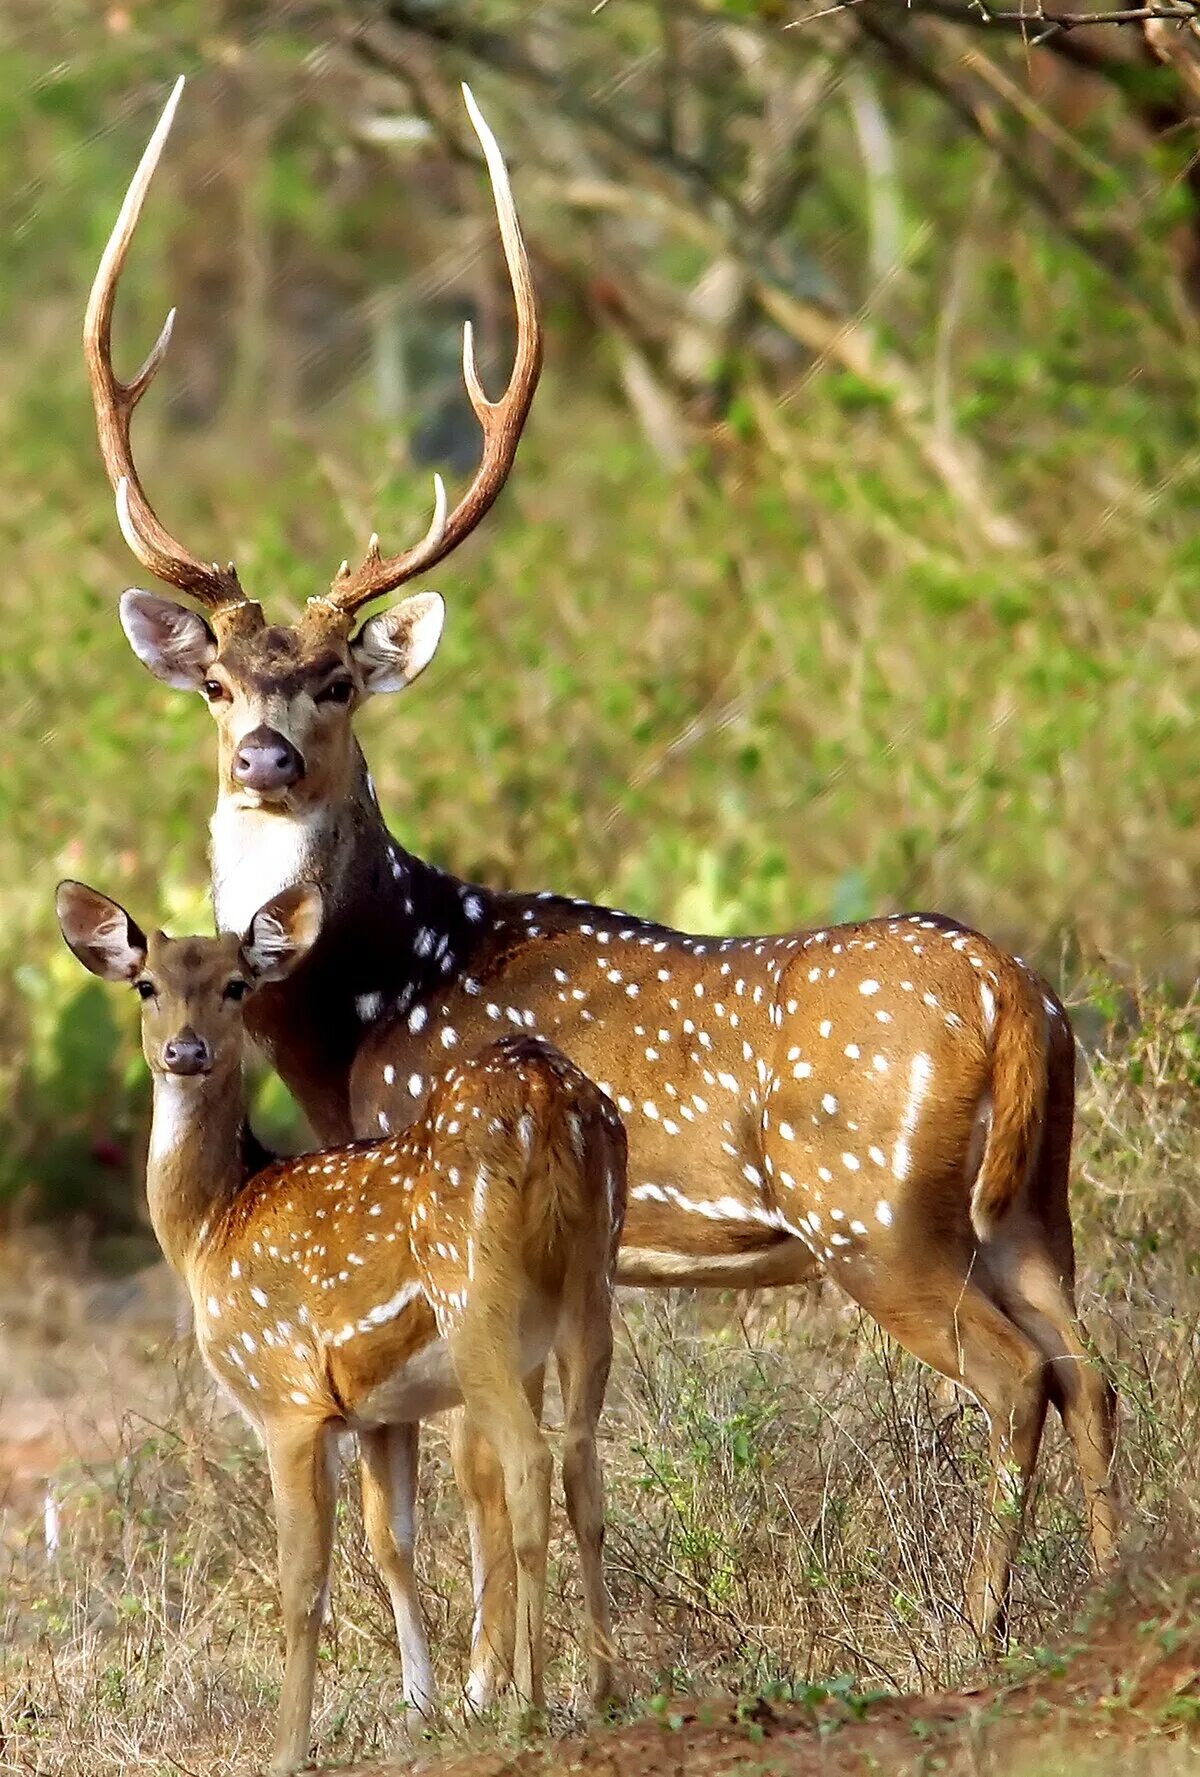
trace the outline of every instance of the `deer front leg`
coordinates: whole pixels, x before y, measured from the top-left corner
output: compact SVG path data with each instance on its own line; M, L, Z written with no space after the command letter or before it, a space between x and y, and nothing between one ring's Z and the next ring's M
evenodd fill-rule
M290 1773L304 1764L308 1758L318 1639L327 1603L335 1497L334 1463L337 1457L331 1428L321 1421L293 1420L269 1426L265 1435L277 1528L280 1580L286 1646L284 1674L271 1770L276 1773Z

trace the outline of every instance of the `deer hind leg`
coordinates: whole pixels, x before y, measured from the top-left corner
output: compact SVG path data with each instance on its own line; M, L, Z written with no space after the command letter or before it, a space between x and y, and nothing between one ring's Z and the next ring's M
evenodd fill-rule
M450 1443L454 1473L467 1521L473 1579L474 1615L466 1697L472 1708L483 1711L493 1704L511 1677L515 1631L512 1537L505 1500L503 1472L497 1454L464 1409L453 1414Z
M1004 1307L1046 1359L1050 1396L1061 1413L1074 1449L1083 1487L1089 1540L1095 1564L1102 1569L1111 1562L1116 1550L1120 1521L1119 1495L1114 1474L1116 1434L1116 1393L1097 1360L1088 1350L1078 1332L1072 1295L1060 1268L1033 1230L1003 1234L995 1244L1000 1250L986 1254Z
M307 1761L319 1635L326 1605L334 1520L336 1451L331 1428L317 1421L269 1425L265 1435L277 1528L280 1580L286 1646L284 1674L271 1771L291 1773Z
M983 1405L989 1420L992 1470L985 1502L981 1541L968 1582L966 1614L980 1638L1003 1643L1006 1638L1012 1562L1021 1539L1030 1485L1035 1471L1049 1397L1048 1380L1039 1350L981 1293L979 1322L977 1342L964 1336L964 1379ZM972 1345L970 1357L965 1357L966 1346Z
M472 1315L469 1308L449 1342L465 1409L475 1429L491 1446L500 1467L511 1535L511 1557L515 1571L515 1628L512 1669L517 1711L542 1709L544 1701L543 1660L544 1607L552 1459L521 1377L515 1328L486 1313ZM540 1377L531 1389L540 1400Z
M393 1612L401 1657L405 1703L424 1716L435 1712L436 1703L431 1661L414 1566L415 1516L419 1428L416 1423L381 1427L359 1433L362 1501L364 1524L371 1553L385 1580Z
M611 1292L603 1283L601 1266L580 1267L578 1274L570 1279L555 1347L564 1409L563 1482L567 1511L579 1556L585 1600L589 1699L594 1709L604 1709L621 1701L614 1673L614 1645L609 1597L602 1563L605 1526L604 1481L595 1441L612 1358Z
M980 1537L967 1585L967 1616L980 1638L1003 1639L1011 1565L1021 1534L1028 1489L1034 1472L1049 1395L1043 1352L970 1276L908 1274L889 1270L887 1297L877 1300L874 1291L857 1289L852 1275L842 1280L882 1327L920 1359L969 1390L984 1408L990 1426L992 1467Z
M455 1477L467 1520L472 1569L474 1615L466 1697L471 1708L480 1712L492 1706L511 1680L513 1668L516 1588L512 1533L506 1501L503 1470L497 1454L464 1409L452 1415L450 1446ZM524 1381L531 1409L540 1423L545 1369L541 1366Z

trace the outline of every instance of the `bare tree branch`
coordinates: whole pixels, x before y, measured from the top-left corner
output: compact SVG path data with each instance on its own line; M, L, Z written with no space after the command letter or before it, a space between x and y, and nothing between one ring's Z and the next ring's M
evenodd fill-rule
M719 183L707 165L680 151L659 136L652 137L630 125L616 112L595 104L520 48L512 35L491 30L459 15L442 16L408 0L389 0L381 17L377 13L347 27L347 40L355 50L389 72L396 72L403 61L402 45L377 27L382 23L446 49L456 50L553 100L557 110L565 117L598 131L649 169L656 168L685 184L701 201L723 203L738 224L748 223L734 194Z
M812 173L813 115L864 52L878 58L892 83L932 93L956 123L984 144L1013 184L1061 236L1117 284L1126 303L1174 341L1180 331L1154 291L1138 285L1139 238L1104 210L1092 226L1081 226L1058 181L1044 175L992 98L1006 77L996 69L986 91L964 74L950 28L1023 25L1026 41L1067 20L1048 40L1048 52L1089 61L1098 53L1094 35L1072 35L1078 25L1119 15L1048 13L1041 4L994 13L980 0L844 0L807 19L838 13L813 43L714 9L706 0L676 0L688 30L665 0L652 0L630 66L615 83L600 60L566 80L557 62L554 35L499 30L471 9L429 6L418 0L377 0L351 11L344 39L358 58L407 82L418 106L450 140L439 89L463 61L487 66L532 103L545 126L526 132L524 180L540 186L551 213L567 208L593 217L588 233L544 229L543 252L615 337L618 370L629 398L665 457L675 456L686 420L716 420L761 341L782 365L836 363L881 395L890 415L983 535L998 547L1021 546L1018 528L993 507L983 458L947 421L948 401L931 402L927 379L872 324L874 304L889 280L876 265L871 292L857 302L810 262L797 204ZM1158 1L1119 17L1136 27L1145 12L1167 15L1170 42L1196 40L1200 0ZM1001 92L1005 105L1049 142L1056 134L1017 89ZM1124 38L1109 34L1118 61L1148 53L1141 28ZM1069 138L1052 142L1092 179L1098 170ZM670 235L697 250L702 263L666 245ZM418 72L430 62L439 70L431 81ZM596 267L620 264L619 279ZM595 238L612 237L598 254Z
M995 9L981 0L965 0L957 5L951 0L917 0L907 10L934 15L957 24L1015 30L1035 44L1075 30L1148 24L1154 21L1188 27L1200 22L1200 0L1167 0L1138 7L1093 12L1061 12L1046 7L1038 0L1030 7L1017 10ZM788 24L785 30L795 30L838 13L871 5L871 0L834 0L833 4L823 6Z
M1131 287L1126 276L1129 247L1118 236L1087 233L1073 222L1052 187L1040 178L997 126L987 110L974 104L925 52L917 34L896 29L882 19L883 10L863 5L853 15L858 32L884 49L891 64L902 69L942 100L949 110L996 155L1017 187L1049 218L1066 239L1118 284L1126 296L1173 338L1177 330L1170 314L1156 301Z

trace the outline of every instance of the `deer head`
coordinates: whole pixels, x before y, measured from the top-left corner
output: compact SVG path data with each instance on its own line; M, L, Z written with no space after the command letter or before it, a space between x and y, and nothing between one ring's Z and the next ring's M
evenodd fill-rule
M133 413L157 372L169 344L175 311L171 311L152 352L130 382L119 381L111 364L111 324L118 283L149 187L173 121L184 82L178 81L139 164L97 271L85 317L84 342L101 447L124 537L142 565L200 605L200 611L141 590L129 589L121 600L121 621L135 654L162 682L203 695L219 726L220 793L242 807L304 811L332 801L347 784L356 752L352 732L353 713L366 696L403 689L421 673L436 651L444 620L443 602L435 592L415 594L353 629L362 608L445 559L485 516L507 480L540 375L542 339L530 269L502 155L468 88L464 98L488 166L505 257L514 291L518 328L516 357L509 385L498 402L487 399L477 369L470 323L464 327L463 370L468 394L484 435L480 465L468 489L450 513L441 477L435 477L434 513L425 537L399 554L384 557L374 534L357 570L344 561L328 590L311 598L299 622L284 628L267 623L260 603L245 597L234 565L205 564L167 533L140 484L129 437Z
M56 905L60 928L67 945L89 971L104 980L132 985L141 999L143 1050L151 1072L182 1077L239 1072L242 1058L243 1003L261 984L282 980L296 968L314 945L322 924L321 891L308 882L285 890L257 911L243 936L171 938L159 930L147 936L119 903L83 884L68 879L57 886Z

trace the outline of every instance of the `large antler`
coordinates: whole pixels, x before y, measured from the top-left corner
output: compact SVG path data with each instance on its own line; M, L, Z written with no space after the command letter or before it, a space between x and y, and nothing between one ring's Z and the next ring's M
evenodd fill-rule
M516 302L517 344L513 370L505 392L495 403L487 398L478 373L470 322L464 325L463 372L469 398L483 432L484 447L479 469L462 499L447 518L445 489L440 476L435 476L435 511L425 538L397 556L381 558L377 536L372 535L363 564L352 572L344 562L324 600L348 614L443 560L475 528L495 502L509 474L538 381L542 362L542 337L530 267L502 153L469 88L464 83L463 92L470 119L484 151L492 187L503 248Z
M140 562L161 579L213 608L245 598L232 563L223 571L216 563L206 564L186 550L162 525L140 485L130 442L130 426L135 409L156 375L170 342L175 315L173 307L149 356L130 383L121 382L111 367L111 325L118 283L151 181L169 134L184 84L180 76L144 152L100 262L90 295L84 323L84 346L104 464L115 492L118 521L126 542Z

